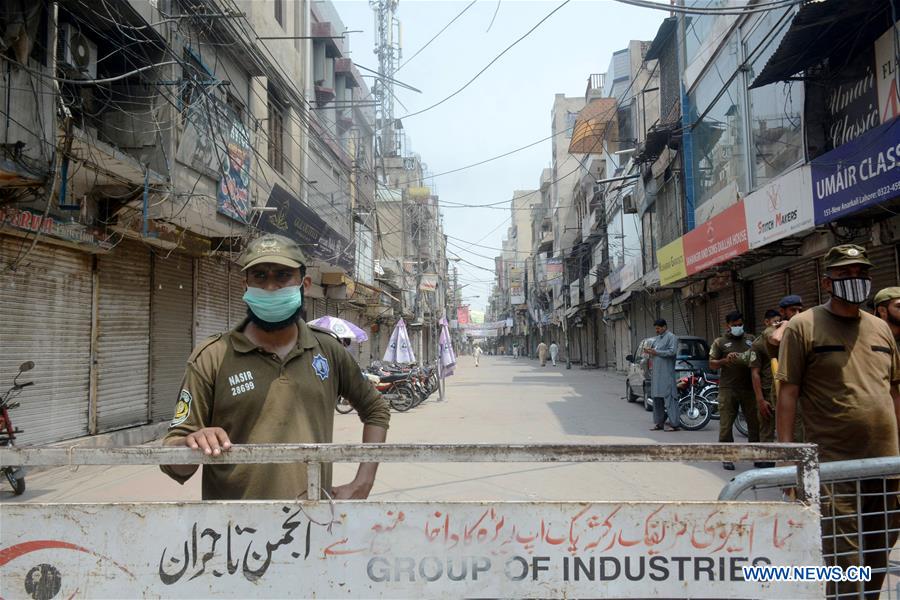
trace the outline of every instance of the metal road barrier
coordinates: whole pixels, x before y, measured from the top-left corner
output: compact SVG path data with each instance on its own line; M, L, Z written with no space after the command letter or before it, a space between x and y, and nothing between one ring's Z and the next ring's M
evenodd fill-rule
M818 460L814 446L794 444L665 444L661 445L503 444L304 444L235 446L219 458L173 447L85 448L24 447L0 450L0 465L50 466L110 465L306 463L310 476L309 498L318 498L320 465L329 462L610 462L778 460L795 462L793 483L801 492L804 502L571 501L499 502L432 502L303 500L72 504L3 503L0 507L0 593L4 598L135 597L378 597L401 598L512 597L821 598L825 584L802 581L759 584L744 581L742 566L821 565Z
M873 574L882 575L884 582L879 589L859 589L857 585L843 584L837 589L829 587L829 598L878 597L892 599L900 598L900 557L895 547L900 527L900 508L898 504L898 482L900 478L900 457L881 457L866 459L828 462L820 464L822 528L823 558L827 564L874 564ZM719 494L719 501L735 501L752 491L755 498L768 497L794 485L797 471L792 467L780 467L745 472L732 479ZM852 531L847 533L848 523Z

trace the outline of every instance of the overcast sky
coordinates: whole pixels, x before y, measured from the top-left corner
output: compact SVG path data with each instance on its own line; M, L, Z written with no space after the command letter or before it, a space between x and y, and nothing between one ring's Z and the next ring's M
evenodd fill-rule
M652 40L666 12L623 5L612 0L575 0L564 6L525 39L509 51L464 91L436 108L402 121L412 150L420 155L433 175L495 156L551 135L550 113L555 93L584 97L588 74L606 72L613 52L625 47L630 39ZM451 236L448 252L491 271L457 261L464 295L474 308L484 309L490 292L494 259L510 221L509 202L495 208L453 208L449 202L481 205L511 200L513 190L538 188L541 170L551 164L551 142L546 142L488 164L429 180L441 200L446 234ZM399 71L395 78L423 91L419 94L395 87L400 101L395 110L398 117L426 108L459 89L503 50L562 2L479 0L434 42ZM402 25L402 62L413 55L470 2L461 1L401 0L396 15ZM377 71L378 65L374 49L374 14L366 0L334 0L346 29L363 31L349 35L353 61Z

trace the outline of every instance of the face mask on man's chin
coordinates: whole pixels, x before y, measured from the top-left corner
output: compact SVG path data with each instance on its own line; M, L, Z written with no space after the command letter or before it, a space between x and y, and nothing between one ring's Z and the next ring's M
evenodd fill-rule
M248 319L262 330L268 332L278 331L294 325L304 316L304 311L303 307L298 308L289 318L278 322L270 322L259 318L248 306L247 311Z

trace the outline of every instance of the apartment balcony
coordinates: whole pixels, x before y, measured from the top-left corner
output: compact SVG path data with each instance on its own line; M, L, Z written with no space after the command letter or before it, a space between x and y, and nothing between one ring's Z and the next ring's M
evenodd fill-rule
M606 73L600 73L598 74L592 74L588 76L585 97L585 101L589 103L591 99L604 97L604 92Z

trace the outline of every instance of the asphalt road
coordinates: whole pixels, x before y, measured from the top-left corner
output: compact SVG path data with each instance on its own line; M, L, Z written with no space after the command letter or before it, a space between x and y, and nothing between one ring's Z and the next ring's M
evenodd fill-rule
M447 401L435 402L437 396L407 413L393 413L388 441L430 443L619 443L714 442L717 422L698 432L650 432L651 416L638 404L624 401L624 377L607 371L547 366L543 368L533 359L484 356L478 369L470 356L461 357L455 375L447 380ZM714 500L732 473L724 472L718 463L686 463L652 462L577 464L544 463L382 464L371 498L395 500ZM181 486L167 478L155 467L82 467L77 470L63 467L28 474L26 494L16 499L0 481L0 500L38 502L157 501L200 499L199 476ZM335 442L360 441L361 425L355 414L336 415ZM335 465L335 484L351 480L356 465ZM752 465L738 464L738 473Z

